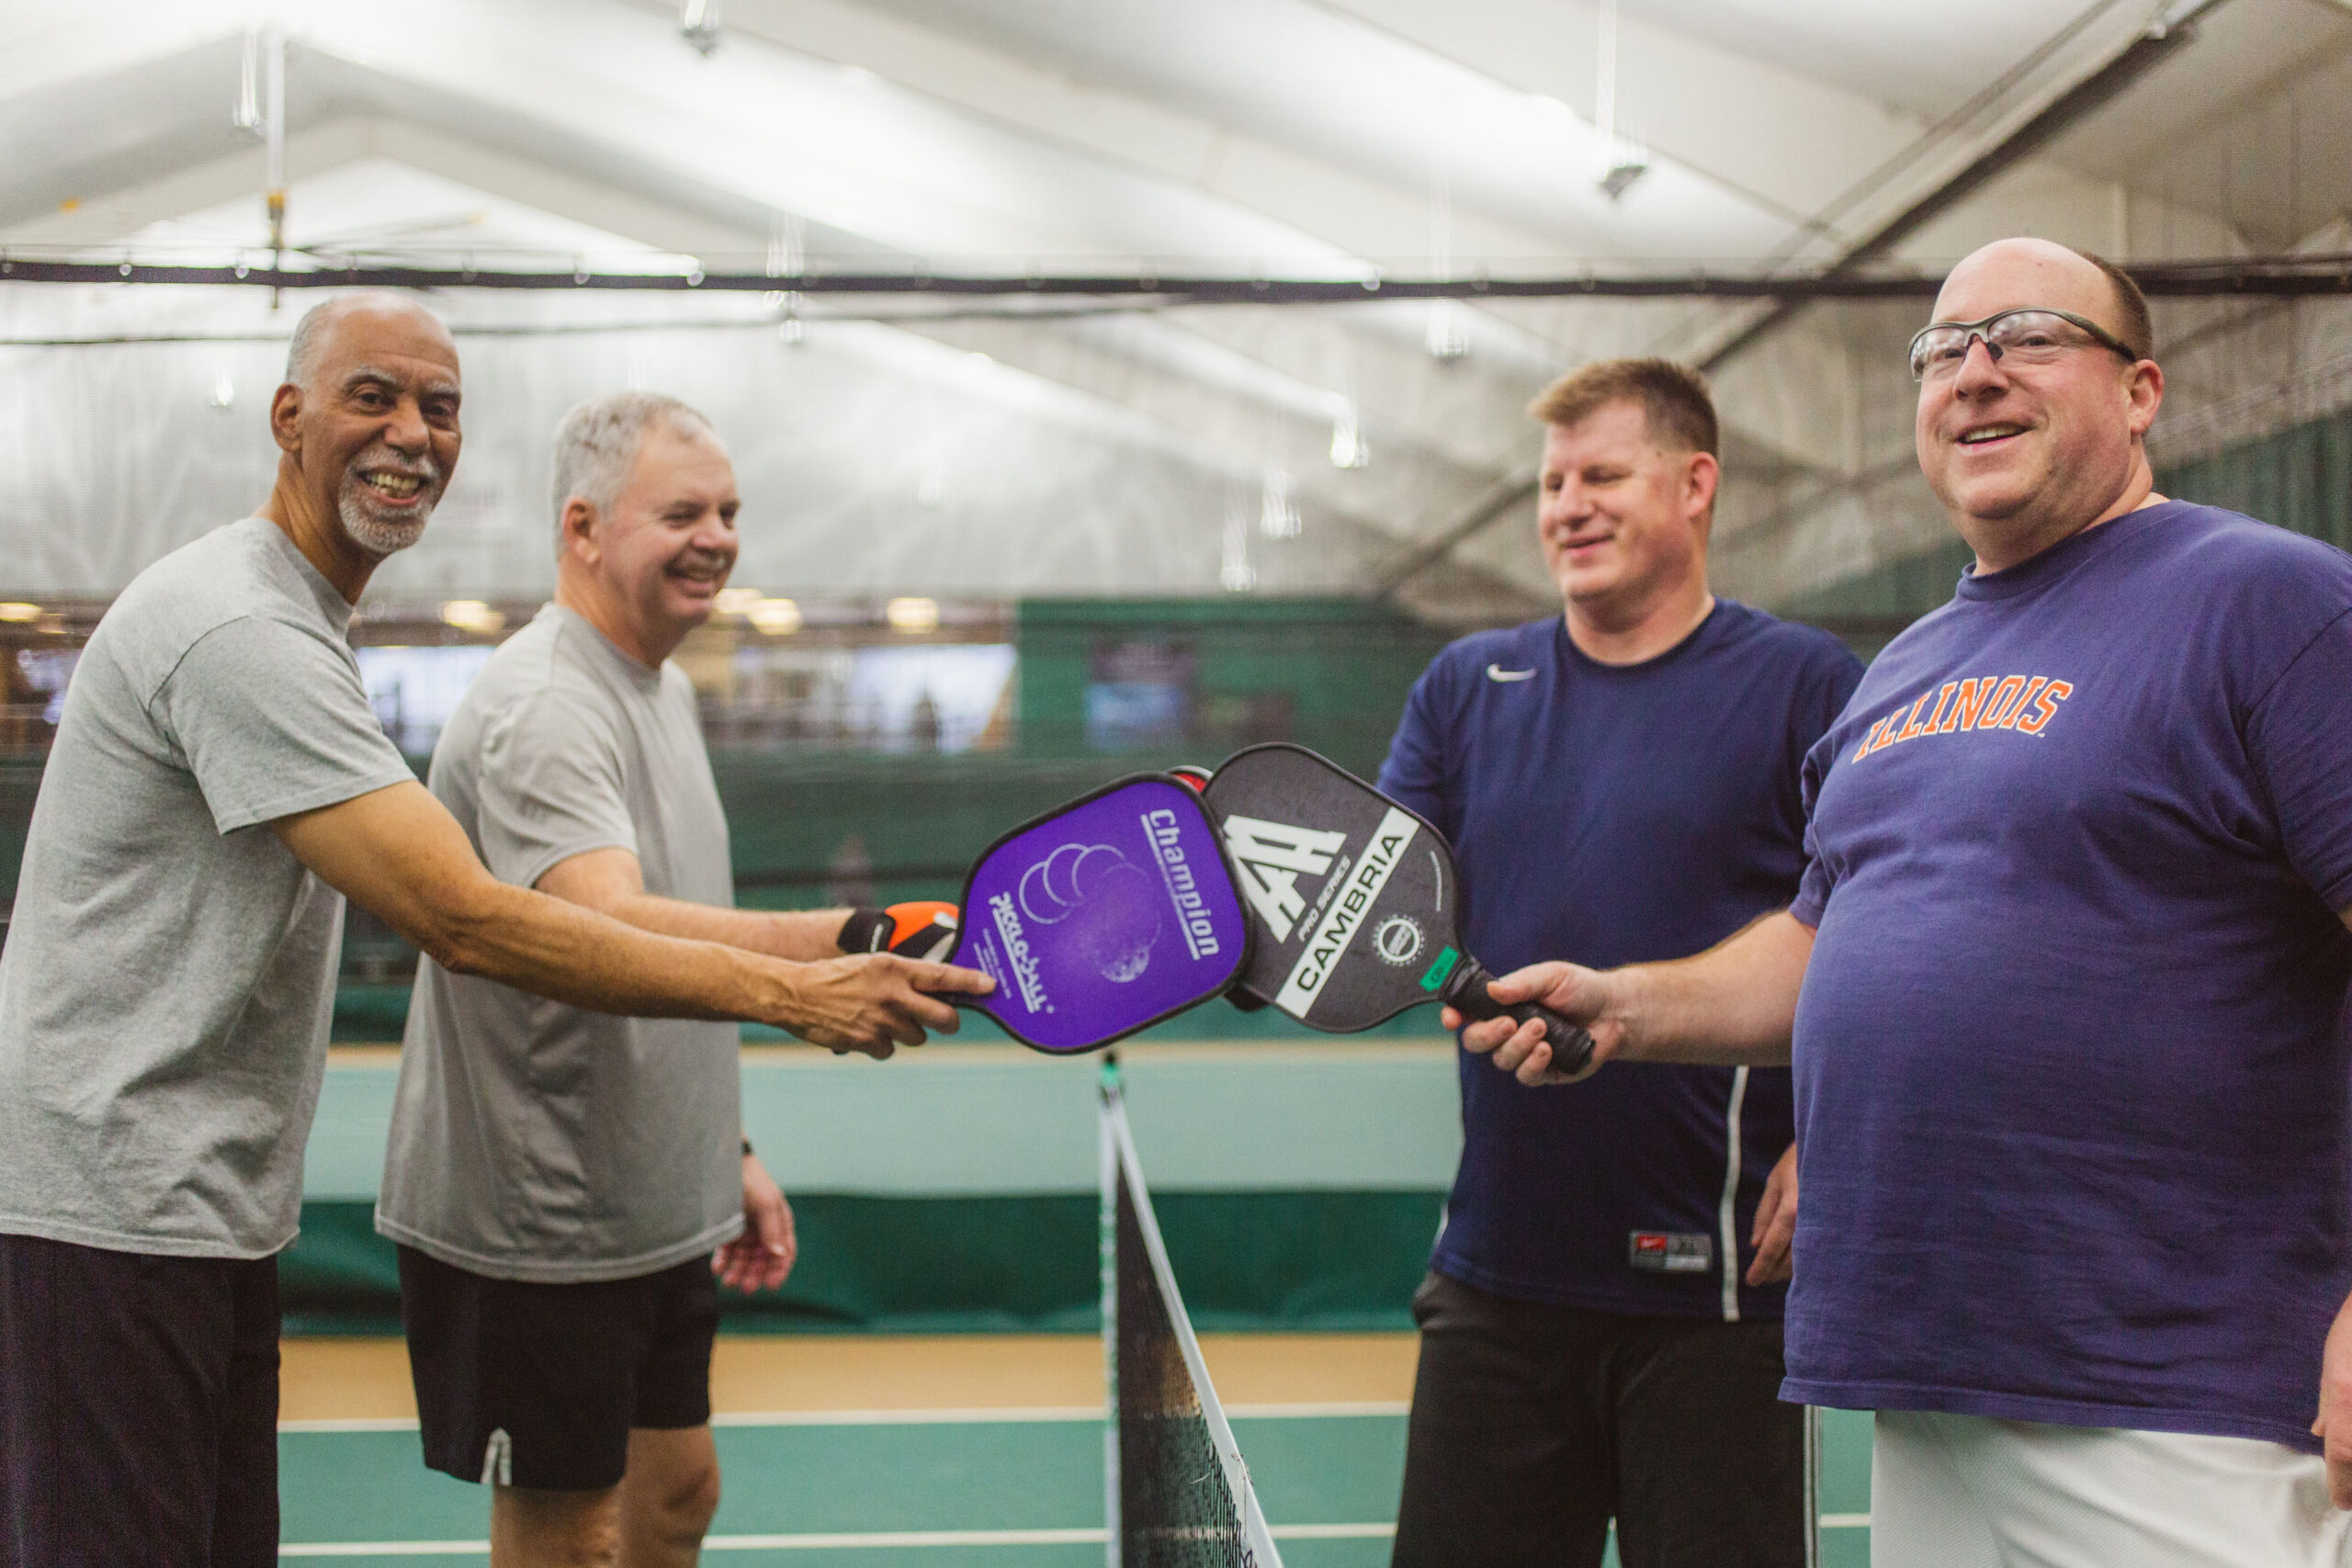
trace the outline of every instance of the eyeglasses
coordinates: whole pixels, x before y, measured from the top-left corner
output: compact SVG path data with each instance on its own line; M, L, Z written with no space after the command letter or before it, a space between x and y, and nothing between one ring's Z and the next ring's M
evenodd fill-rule
M2014 354L2021 364L2039 365L2053 362L2068 350L2085 346L2065 330L2071 325L2127 361L2136 363L2142 356L2111 333L2079 314L2048 308L2016 308L1971 322L1932 322L1913 338L1909 351L1910 370L1916 382L1951 376L1965 359L1972 340L1982 339L1994 362Z

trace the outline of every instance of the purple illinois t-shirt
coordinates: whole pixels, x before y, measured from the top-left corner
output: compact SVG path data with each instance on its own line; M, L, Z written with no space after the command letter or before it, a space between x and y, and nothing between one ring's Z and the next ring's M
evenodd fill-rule
M2310 1433L2324 1337L2352 1281L2352 1061L2345 1019L2352 940L2335 912L2352 907L2352 556L2229 512L2169 502L2089 530L2006 572L1962 581L1955 598L1890 644L1805 766L1813 863L1792 913L1818 932L1798 1007L1794 1048L1803 1198L1788 1316L1786 1398L1835 1406L1939 1410L2053 1423L2251 1437L2318 1451Z

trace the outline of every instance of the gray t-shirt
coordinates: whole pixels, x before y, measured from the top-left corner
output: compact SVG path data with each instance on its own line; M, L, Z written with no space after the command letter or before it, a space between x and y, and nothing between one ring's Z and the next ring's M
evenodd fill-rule
M281 1250L298 1229L303 1151L320 1087L338 963L345 899L309 873L264 823L414 779L372 712L345 637L351 608L273 523L254 517L211 532L140 573L102 619L75 669L31 820L9 940L0 963L0 1231L136 1253L250 1259Z
M595 1281L648 1273L707 1252L741 1229L738 1030L732 1023L622 1018L554 1003L479 977L454 976L425 959L414 985L376 1224L380 1233L454 1266L493 1277L542 1281ZM623 653L582 617L552 603L494 653L458 705L436 748L428 782L501 880L529 887L559 863L592 850L618 847L637 855L648 893L701 904L733 905L728 835L688 678L672 663L653 671Z

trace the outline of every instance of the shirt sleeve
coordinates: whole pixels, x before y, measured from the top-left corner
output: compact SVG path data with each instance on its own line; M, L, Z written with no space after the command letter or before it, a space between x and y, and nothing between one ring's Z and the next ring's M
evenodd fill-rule
M1448 792L1447 726L1445 722L1442 662L1432 664L1413 685L1376 784L1382 793L1433 823L1450 840L1459 837L1460 820Z
M560 863L593 850L615 848L639 853L638 839L628 806L621 748L609 716L556 693L538 692L483 726L478 770L479 829L485 865L503 882L529 887Z
M346 801L416 776L386 736L346 652L299 627L262 616L243 616L212 628L192 645L150 699L148 712L184 757L220 834Z
M2255 705L2246 729L2249 755L2275 810L2284 852L2291 866L2335 912L2352 908L2352 609L2347 609L2324 626Z
M1819 852L1814 818L1824 777L1834 755L1826 734L1806 751L1802 773L1801 795L1805 824L1804 844L1807 863L1796 897L1788 912L1809 929L1817 930L1835 885L1835 877Z

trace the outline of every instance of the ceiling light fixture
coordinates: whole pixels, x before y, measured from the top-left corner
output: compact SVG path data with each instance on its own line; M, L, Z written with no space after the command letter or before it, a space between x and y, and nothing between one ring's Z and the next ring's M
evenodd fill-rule
M1219 575L1220 585L1228 592L1249 592L1256 586L1259 576L1248 558L1248 532L1245 508L1238 500L1228 495L1225 514Z
M926 634L936 630L940 623L940 610L936 600L927 597L900 597L889 600L885 610L885 619L894 630L908 634Z
M1600 0L1595 120L1600 141L1599 187L1614 203L1648 171L1649 160L1646 149L1633 141L1619 136L1616 130L1617 41L1618 0Z
M452 600L440 605L440 619L458 630L481 635L492 634L503 628L506 623L505 615L485 602L478 600Z
M757 598L744 614L755 629L768 636L788 636L799 630L803 624L802 613L795 601L788 598Z
M1259 525L1261 534L1271 539L1296 538L1303 531L1302 514L1294 495L1292 476L1278 467L1266 471L1261 492Z
M1432 300L1424 345L1431 357L1442 363L1456 363L1467 356L1471 348L1468 316L1463 307L1451 299Z
M717 0L682 0L679 29L681 37L702 56L708 57L718 46L720 37Z
M1368 467L1370 460L1369 448L1363 435L1356 406L1351 400L1342 402L1335 415L1329 456L1331 465L1338 469L1360 469Z
M42 606L37 604L22 602L0 602L0 623L28 624L39 620L44 613Z
M724 615L745 615L764 597L760 590L745 587L730 587L720 590L714 597L714 609L717 614Z

